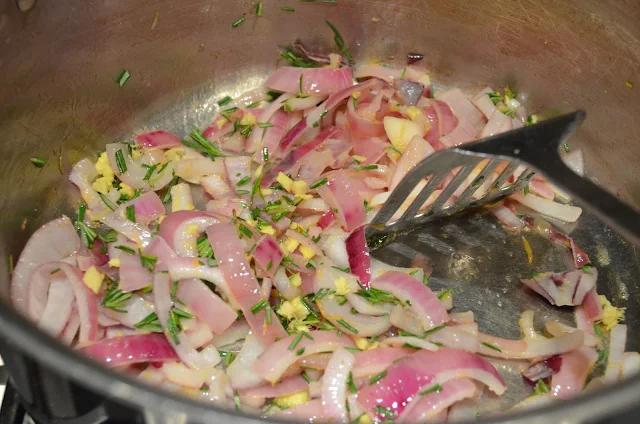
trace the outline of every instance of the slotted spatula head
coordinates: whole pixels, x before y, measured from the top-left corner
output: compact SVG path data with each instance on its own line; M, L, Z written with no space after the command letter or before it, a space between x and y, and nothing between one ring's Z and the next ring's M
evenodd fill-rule
M498 201L523 189L533 176L536 168L548 171L548 167L565 167L560 159L558 148L584 119L584 112L579 111L564 116L500 134L472 143L435 153L425 159L409 171L387 200L367 230L367 239L371 249L386 244L392 234L405 233L428 222ZM548 165L541 161L532 159L545 157L549 160ZM543 172L548 175L555 172Z

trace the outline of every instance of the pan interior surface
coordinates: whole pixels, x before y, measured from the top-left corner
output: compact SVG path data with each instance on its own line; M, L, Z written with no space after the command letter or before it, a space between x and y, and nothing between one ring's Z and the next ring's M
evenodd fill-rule
M255 17L255 3L185 0L177 7L175 2L69 1L65 9L41 0L31 12L19 12L9 0L0 3L0 33L5 43L0 56L5 82L0 88L0 98L7 99L0 107L0 166L0 207L11 212L0 215L0 294L8 297L8 257L17 258L29 235L42 224L62 214L73 215L79 197L66 178L73 163L102 149L107 142L130 140L138 132L162 128L183 136L193 128L207 126L218 107L216 101L227 95L233 97L260 85L278 63L278 47L299 38L314 48L332 51L332 35L323 20L327 18L340 28L357 61L383 60L391 66L402 66L407 51L422 52L436 87L458 86L470 93L490 84L495 88L510 84L529 94L530 110L549 111L585 107L588 121L570 144L584 149L591 176L636 206L640 204L640 191L635 164L640 163L639 127L633 116L640 107L640 96L624 84L640 68L639 3L625 2L606 7L598 2L583 0L568 4L549 1L513 4L506 2L426 2L420 7L409 1L341 1L338 5L295 3L296 13L287 14L274 4L265 7L262 18ZM509 234L489 215L479 212L443 221L397 239L374 254L391 265L406 266L417 251L429 257L435 270L429 284L434 289L453 288L455 311L473 310L482 331L502 337L520 338L517 320L524 309L535 309L537 329L549 318L573 324L572 310L550 306L545 300L523 289L519 280L537 272L562 271L572 262L568 250L531 233ZM626 322L631 330L626 350L640 351L640 339L636 337L640 318L640 269L635 248L589 214L584 214L570 234L589 255L599 272L598 291L618 306L626 306ZM510 387L503 398L489 398L481 405L489 411L507 409L532 391L519 376L526 362L494 361ZM28 161L33 155L48 158L44 169L33 168ZM122 88L115 81L124 68L133 74ZM523 247L523 235L532 246L534 261L530 265ZM234 29L230 23L245 15L246 21Z

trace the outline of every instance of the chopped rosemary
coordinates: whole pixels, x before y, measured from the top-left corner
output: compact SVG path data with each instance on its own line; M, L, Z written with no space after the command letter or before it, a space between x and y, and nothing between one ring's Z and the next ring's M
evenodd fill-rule
M395 413L391 410L388 408L384 407L380 405L376 405L374 408L374 411L379 414L385 418L392 419L395 417Z
M310 377L306 374L306 371L303 371L301 375L302 378L308 383L312 382L311 381Z
M353 377L352 372L349 372L349 373L347 381L347 385L351 393L356 393L357 391L357 389L353 380Z
M108 197L101 193L99 193L99 195L101 199L109 209L114 210L117 208L117 204L116 206Z
M446 326L445 324L441 324L441 325L435 327L431 329L424 332L423 334L423 338L434 333L439 331L445 328Z
M262 2L259 2L257 5L256 10L256 14L259 18L260 17L262 16L263 6Z
M164 202L162 203L167 203L171 201L172 197L171 196L171 188L176 185L179 181L181 179L177 176L174 176L173 178L168 185L166 189L166 192L162 200Z
M360 166L356 167L356 170L360 171L361 170L371 170L378 169L378 165L374 164L372 165Z
M530 396L534 396L547 393L549 392L549 389L544 380L539 380L536 384L533 391Z
M125 212L126 216L128 220L135 223L136 221L135 211L135 207L134 205L130 205L126 207Z
M126 172L127 171L127 167L122 150L119 150L115 152L115 156L116 164L120 174L122 174Z
M251 177L247 176L245 176L236 183L236 186L241 186L245 185L251 181Z
M220 357L223 358L223 362L226 367L228 367L234 360L236 356L237 355L233 352L229 351L218 350Z
M482 346L483 345L489 348L499 352L502 352L502 350L497 346L487 342L482 342Z
M329 27L330 27L334 34L334 40L336 44L339 49L339 53L344 55L350 60L354 59L346 46L343 38L337 28L329 21L325 19L325 21Z
M434 385L424 390L419 392L420 395L424 395L435 392L439 392L443 389L441 385L437 384Z
M164 332L161 326L156 313L152 312L143 319L136 324L135 325L136 328L152 332Z
M399 299L387 292L383 290L372 288L366 289L362 288L354 293L367 300L372 304L387 303L400 303Z
M154 256L142 254L141 250L140 252L140 258L142 266L148 270L148 271L153 272L158 258Z
M201 130L195 127L189 134L192 141L184 140L180 140L184 145L199 151L207 155L213 160L219 157L225 157L222 151L216 146L215 146L208 140L204 136Z
M58 268L56 268L49 273L52 275L60 271L62 269Z
M264 299L252 306L251 311L254 315L260 311L261 310L265 308L267 304L266 299L265 301Z
M350 267L342 268L335 266L331 266L331 268L333 268L342 272L346 273L350 273L351 271Z
M112 310L116 312L123 313L127 313L125 308L124 302L128 300L132 297L132 293L126 293L117 288L117 284L112 284L105 295L101 303L101 306Z
M355 334L358 334L358 330L352 326L347 322L343 319L339 319L341 320L337 320L336 322L348 330Z
M304 332L302 332L297 335L288 347L288 350L294 350L301 340Z
M295 12L295 9L290 7L281 7L281 10L288 12Z
M260 128L268 128L273 127L273 125L272 123L264 122L257 122L257 126Z
M41 168L45 165L45 161L43 158L37 157L33 157L29 159L33 164L35 166L39 168Z
M271 305L267 303L266 307L265 308L265 324L267 325L271 325L272 321L272 310Z
M328 179L327 178L323 178L313 183L308 187L311 189L315 189L319 187L328 183Z
M376 375L369 380L369 385L374 384L379 381L387 375L387 370L384 370L384 371Z
M124 86L130 77L131 75L129 71L125 69L121 74L118 80L118 83L120 87Z
M296 351L296 356L299 356L303 354L305 350L305 348L301 348Z
M231 97L227 95L217 102L218 106L223 106L231 102L232 100L232 98Z
M131 255L135 255L135 250L123 245L118 245L113 247Z
M241 17L232 23L232 28L236 28L237 27L245 21L245 17Z

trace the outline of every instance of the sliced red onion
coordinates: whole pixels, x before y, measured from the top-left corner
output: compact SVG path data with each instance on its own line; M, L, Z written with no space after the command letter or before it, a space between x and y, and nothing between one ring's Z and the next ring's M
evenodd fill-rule
M434 153L436 153L432 146L421 137L420 136L413 137L400 158L394 171L389 186L389 191L393 191L408 172L424 159Z
M368 337L382 334L390 328L390 324L387 316L372 316L361 314L355 314L351 313L351 306L348 302L341 304L335 296L326 296L316 300L321 313L324 317L330 321L343 332L361 337ZM328 260L325 260L323 264L318 265L314 287L316 294L320 289L331 290L335 290L335 281L342 279L346 280L349 286L348 292L355 293L359 288L356 278L352 275L341 271L331 266Z
M269 347L264 354L257 359L253 366L253 370L259 375L271 383L276 383L289 367L299 360L311 355L322 352L330 352L334 351L340 347L355 347L354 343L349 337L344 335L338 336L336 332L332 331L311 331L307 333L311 338L305 337L301 337L292 350L288 347L300 336L296 334L288 336L276 342ZM298 356L297 352L301 352Z
M165 149L182 146L181 139L177 136L165 130L158 130L140 134L135 137L136 143L146 149L152 148Z
M559 273L547 273L539 274L530 279L521 279L522 283L547 299L552 305L561 306L572 306L581 305L587 293L595 287L598 273L596 267L590 267L588 271L581 270L581 269Z
M273 277L273 283L281 296L288 300L291 300L301 295L301 291L300 288L294 286L291 281L286 274L283 268L278 268Z
M119 271L120 279L119 288L125 292L130 292L142 289L151 285L153 278L152 274L142 265L141 258L137 251L137 245L131 242L124 243L125 248L131 249L136 253L132 254L125 253L120 256L120 267Z
M236 304L229 287L220 268L202 265L198 259L194 258L175 258L167 261L167 267L172 280L178 280L195 278L204 280L212 283L231 301L232 305Z
M147 247L153 238L153 235L149 228L140 223L134 222L113 212L100 219L102 223L128 238L142 248Z
M503 379L493 366L477 355L460 350L448 348L441 348L435 352L422 350L398 361L387 369L386 375L374 384L363 387L359 393L359 404L373 416L377 416L383 419L396 417L402 413L410 402L417 394L433 385L464 377L476 380L486 385L495 393L500 395L507 389ZM373 408L377 406L383 407L394 413L394 417L383 417Z
M272 90L288 93L294 93L320 95L326 95L335 93L353 86L353 78L351 68L347 67L335 69L327 68L310 68L282 67L273 72L265 82L265 86Z
M347 112L346 114L350 129L352 133L364 138L373 137L380 137L385 135L384 127L381 121L376 122L375 114L368 119L360 115L356 109L353 101L347 101Z
M218 336L214 335L213 343L218 347L222 347L232 345L241 340L245 339L250 332L250 328L245 319L234 322L225 332Z
M347 239L346 242L347 253L349 257L349 265L352 273L359 279L361 284L368 288L371 281L370 256L365 237L365 227L362 226L351 233Z
M626 345L627 335L627 325L617 324L610 330L609 347L607 365L604 376L605 382L610 383L616 382L620 378Z
M273 398L282 396L286 396L308 390L309 384L305 379L300 376L292 376L275 385L269 384L239 391L241 395L249 397L264 398Z
M372 77L381 79L391 84L395 79L400 78L402 74L402 70L394 68L389 67L385 67L378 65L363 65L355 68L354 73L354 78L358 79L363 78Z
M378 163L387 153L387 148L391 146L383 137L366 137L362 138L358 137L352 137L354 152L354 154L365 157L367 159L361 164L364 166Z
M269 235L264 235L256 245L255 249L253 251L252 255L256 263L265 273L271 277L273 277L281 262L284 255L275 239Z
M520 232L524 227L524 223L508 208L504 206L503 202L499 202L495 204L487 206L486 207L503 225L504 223L504 228L509 231Z
M326 229L335 219L335 214L332 209L327 212L319 219L318 226L323 229Z
M603 314L603 309L598 297L595 286L585 297L582 305L585 318L591 323L584 323L585 326L592 328L590 324L602 318ZM576 323L580 326L580 320Z
M130 328L135 328L135 325L141 321L150 314L155 311L153 304L144 298L134 293L131 298L123 302L123 309L127 311L126 313L117 312L113 310L101 307L100 312L123 325Z
M236 311L232 308L204 284L201 280L195 279L185 279L178 282L177 297L187 306L191 309L196 316L206 323L207 326L217 334L221 334L231 326L235 321L237 317Z
M153 176L149 179L145 180L148 169L142 166L144 162L144 156L135 161L131 158L126 144L120 143L106 144L106 149L111 168L115 171L117 176L121 181L134 188L140 189L144 191L155 190L160 190L170 182L173 177L173 163L169 161L167 166L163 169L162 174ZM117 165L116 154L120 150L126 168L126 172L119 172L120 168Z
M251 176L251 157L247 156L235 156L233 157L228 157L224 158L227 178L230 183L230 186L237 192L239 190L246 190L245 186L250 187L250 183L246 183L245 185L238 185L242 181Z
M422 95L424 90L424 86L422 84L403 79L394 79L393 85L396 90L396 94L401 105L415 106Z
M365 377L379 374L390 366L399 359L407 356L407 355L414 350L382 346L375 349L358 352L354 354L356 361L352 369L353 377L356 378Z
M170 361L179 359L175 352L164 335L157 333L133 335L107 339L79 348L82 353L110 367L122 366L136 363L151 362L159 362Z
M261 155L261 147L268 147L270 156L275 153L275 147L277 147L285 131L274 131L267 139L267 133L270 128L261 128L257 126L253 130L246 144L248 153L257 152ZM283 94L267 106L262 112L260 118L262 123L273 123L273 128L282 126L285 129L289 121L289 115L280 110L285 101L292 97L294 94ZM281 118L277 118L280 113Z
M205 382L207 373L202 371L190 369L180 362L167 362L159 369L169 381L180 386L195 389L200 389Z
M300 405L280 411L273 415L273 418L299 422L322 422L324 415L323 403L321 399L314 399Z
M295 97L288 99L285 103L285 110L291 112L309 109L316 106L321 102L325 100L327 96L325 95L311 95L304 97Z
M560 370L551 377L550 392L554 396L561 399L570 399L578 395L584 387L588 375L592 367L596 362L598 355L594 348L583 346L575 350L562 355L562 361Z
M416 348L429 350L434 351L438 350L438 345L417 337L405 336L399 336L397 337L390 337L383 340L382 343L387 346L398 346L402 347L408 344Z
M53 337L58 337L64 329L72 315L74 299L73 287L67 279L53 279L49 287L47 303L42 313L38 326Z
M477 324L473 324L474 326L473 330L469 331L462 325L448 326L428 335L427 338L431 343L438 343L445 346L458 349L464 350L468 352L475 353L479 351L479 345L477 328Z
M336 215L338 220L346 231L352 231L365 223L366 215L363 200L359 193L355 188L353 181L343 171L337 171L332 177L328 183L317 190L320 195L334 210L338 209Z
M167 215L160 226L158 235L165 239L167 243L180 256L194 257L198 256L197 251L197 238L207 227L221 221L210 213L195 211L178 211Z
M513 199L541 214L555 218L565 222L576 222L582 213L582 209L578 207L559 203L531 194L516 193L510 197Z
M86 157L75 164L72 169L69 176L69 180L78 188L83 199L87 203L88 209L99 214L107 210L106 206L97 192L93 189L92 182L98 177L98 173L93 162Z
M264 188L269 187L276 179L280 172L286 174L298 163L306 156L313 152L318 147L324 143L327 138L338 136L342 131L342 129L335 127L331 127L322 131L318 136L287 154L280 162L267 173L263 177L261 186Z
M347 403L347 382L349 378L351 370L355 362L355 356L343 348L338 348L333 354L327 365L323 378L322 389L322 399L325 419L338 422L344 422L348 421Z
M371 281L371 287L387 291L400 300L404 304L409 305L409 310L419 317L425 330L435 327L448 321L448 316L446 311L437 297L429 288L411 276L401 272L395 271L389 271Z
M231 224L214 224L207 229L207 233L216 258L225 280L228 284L231 296L236 300L259 341L265 346L270 346L277 337L282 338L287 334L276 316L271 316L271 324L265 324L265 312L267 308L269 313L274 315L269 307L265 308L254 314L251 308L262 300L259 291L259 286L253 271L247 262L246 255L238 237L235 227Z
M70 346L74 340L80 326L80 319L78 314L76 310L73 310L70 318L60 336L60 340L64 345Z
M241 350L231 365L227 369L227 374L234 389L247 389L262 386L265 382L262 376L255 372L252 368L266 350L254 334L250 334L246 338Z
M486 126L483 129L480 135L481 138L489 137L498 134L511 130L513 126L511 118L500 111L496 110L491 116L488 121Z
M574 350L582 345L584 341L584 332L577 330L559 337L548 339L522 341L508 340L488 335L483 333L479 333L479 340L481 343L479 352L484 355L507 359L530 359L561 354Z
M471 324L475 323L474 313L471 311L466 311L468 312L451 313L450 312L449 317L452 323L457 324Z
M430 421L444 412L452 405L464 399L473 398L479 394L479 389L472 380L464 378L454 380L445 382L441 385L441 389L423 395L419 395L416 399L410 402L409 405L397 420L400 423L407 423L426 422ZM429 390L431 387L425 387L424 390Z
M471 99L472 103L482 112L487 119L490 119L496 111L498 111L488 94L494 93L494 90L489 87L488 86Z
M527 226L540 235L548 239L571 249L576 268L580 268L591 263L587 254L578 246L575 243L571 237L556 230L547 222L541 219L528 217L525 217L524 220Z
M548 378L555 374L560 370L562 363L562 356L555 355L539 362L534 363L528 368L522 372L522 376L527 380L532 383Z
M154 275L153 284L153 295L156 313L159 321L165 333L165 337L176 353L185 364L191 368L200 369L209 367L209 361L192 346L189 344L188 337L184 332L177 333L177 342L169 333L168 325L170 318L170 312L173 305L170 294L171 290L171 281L168 275L164 273L158 273Z
M464 95L460 89L455 88L450 90L436 93L436 99L443 101L451 108L458 119L462 119L467 121L475 128L477 133L485 127L485 119L481 112L474 106L468 98Z
M213 175L224 176L226 169L222 160L213 161L209 158L185 158L175 163L174 171L176 176L177 176L192 184L199 184L201 178Z
M277 151L278 146L287 129L290 118L288 114L281 110L277 110L273 115L269 122L272 125L264 130L259 127L253 129L250 140L254 139L253 133L264 131L264 136L262 139L262 145L254 148L255 153L253 157L254 161L263 164L265 157L263 149L265 149L269 156ZM247 151L251 152L253 149L248 146Z
M383 83L375 78L353 86L351 86L331 95L328 99L307 114L306 118L301 121L288 132L281 141L277 154L282 155L287 152L291 146L293 146L297 139L307 130L315 126L319 126L319 122L327 113L331 111L343 101L348 98L354 93L381 87Z
M29 283L33 273L38 266L47 263L62 260L77 252L81 247L81 243L73 225L68 217L64 216L44 225L34 232L26 244L14 269L11 285L11 298L13 306L21 313L27 314Z
M226 181L224 177L217 175L212 175L200 178L200 183L206 192L214 198L212 199L223 199L235 196L235 191L230 187L228 182Z
M555 196L554 188L547 182L535 179L529 182L529 188L530 192L536 195L549 200L553 200Z
M439 138L441 143L448 148L457 146L474 140L477 134L474 126L468 120L461 116L458 116L458 124L453 131ZM440 150L439 149L434 146L435 150Z

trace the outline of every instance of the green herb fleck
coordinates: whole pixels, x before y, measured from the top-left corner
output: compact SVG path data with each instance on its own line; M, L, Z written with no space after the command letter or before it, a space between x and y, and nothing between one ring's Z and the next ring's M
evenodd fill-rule
M384 371L376 375L369 380L369 385L374 384L379 381L387 375L387 370Z
M441 385L437 384L434 385L424 390L419 392L420 395L424 395L435 392L439 392L443 389Z
M120 87L124 86L131 76L130 72L129 71L125 69L121 74L118 80L118 83Z
M44 167L45 163L45 161L43 158L37 157L34 157L30 158L30 160L33 164L35 166L39 168L40 168Z
M482 342L482 346L483 345L489 348L499 352L502 352L502 350L497 346L487 342Z
M237 27L245 21L245 17L241 17L232 23L232 28L236 28Z

